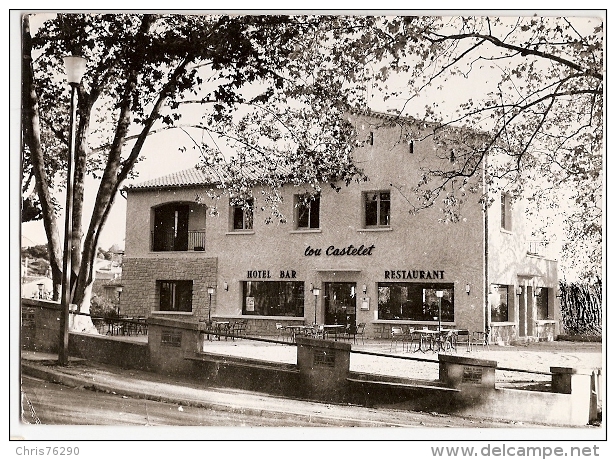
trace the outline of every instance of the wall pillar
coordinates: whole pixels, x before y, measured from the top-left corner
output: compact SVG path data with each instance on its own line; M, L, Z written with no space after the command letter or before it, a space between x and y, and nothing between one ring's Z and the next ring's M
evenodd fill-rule
M450 355L439 354L439 380L452 388L461 389L471 393L481 393L495 390L495 370L497 365L497 361L486 360Z
M351 344L347 343L318 339L298 337L296 341L297 345L297 363L303 388L303 392L306 397L322 401L343 401L348 393L348 379L350 364L350 356Z
M148 320L148 343L150 362L150 367L157 372L170 372L191 375L194 371L191 361L187 361L184 357L193 355L201 349L200 339L202 326L198 323L193 321L185 321L174 319L151 317Z
M598 418L598 372L591 369L582 369L559 367L549 367L552 374L552 391L556 393L568 394L571 395L571 399L569 419L575 424L585 424Z

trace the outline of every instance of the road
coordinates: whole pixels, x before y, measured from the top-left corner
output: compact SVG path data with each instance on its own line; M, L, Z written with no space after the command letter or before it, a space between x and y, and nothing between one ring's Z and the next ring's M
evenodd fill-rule
M22 419L25 423L53 425L122 425L145 426L229 426L240 427L244 426L257 427L340 426L344 425L329 425L309 423L304 420L298 421L288 418L259 417L254 415L223 411L217 411L196 407L184 407L173 404L143 399L137 399L80 388L73 388L48 382L27 376L22 376L22 404L23 412Z

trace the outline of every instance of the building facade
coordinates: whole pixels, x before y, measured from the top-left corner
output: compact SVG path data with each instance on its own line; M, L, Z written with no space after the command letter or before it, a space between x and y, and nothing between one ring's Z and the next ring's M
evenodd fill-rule
M366 337L388 337L392 326L400 324L434 328L440 326L482 331L490 327L492 342L507 343L513 340L553 337L558 331L559 320L556 305L557 263L529 250L524 233L524 217L505 193L485 212L478 199L464 202L459 223L442 223L442 212L435 207L410 214L411 187L420 181L419 165L441 162L431 140L400 141L400 127L386 115L354 116L355 128L370 141L354 152L354 159L364 170L369 180L334 189L325 186L317 197L308 200L305 188L291 185L283 187L280 211L287 217L286 223L266 223L269 210L261 210L261 194L256 189L252 199L240 205L226 197L216 200L208 197L207 190L215 186L215 177L195 169L172 174L127 188L127 226L123 273L122 309L126 315L181 317L197 321L205 319L248 320L250 331L261 334L275 333L276 324L366 324Z

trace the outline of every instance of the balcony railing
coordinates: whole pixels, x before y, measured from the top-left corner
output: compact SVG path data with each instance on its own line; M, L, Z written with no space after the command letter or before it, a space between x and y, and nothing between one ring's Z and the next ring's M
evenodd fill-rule
M159 231L155 231L151 232L151 250L155 252L170 251L205 251L205 230L190 230L177 233L172 230L167 232Z
M556 256L553 253L554 248L549 241L539 240L528 240L527 243L527 254L529 255L552 258Z

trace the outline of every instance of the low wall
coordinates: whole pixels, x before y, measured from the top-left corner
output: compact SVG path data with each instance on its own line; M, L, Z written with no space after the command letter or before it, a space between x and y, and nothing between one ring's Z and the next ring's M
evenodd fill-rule
M439 355L439 378L445 385L461 390L448 402L448 407L434 410L460 415L555 425L572 426L583 426L597 419L597 393L593 370L554 367L550 369L552 376L551 392L525 389L496 389L494 375L497 364L495 361L482 360L451 355Z
M150 367L153 371L167 373L176 373L189 376L194 376L195 372L192 362L184 358L192 355L201 348L202 335L206 328L206 323L167 318L149 317L148 322L148 346Z
M20 336L21 347L28 350L52 353L57 353L59 349L60 337L62 307L59 303L45 300L25 299L21 299L21 327Z
M295 364L274 363L257 360L199 352L185 358L194 364L190 375L201 383L212 386L221 386L297 398L305 397L302 391L300 372Z
M92 361L116 366L128 369L138 369L147 370L149 367L149 352L147 344L141 343L130 342L123 340L119 337L113 337L102 335L87 334L71 332L69 335L69 355L75 357L84 358Z
M506 346L518 340L517 330L517 326L513 323L509 323L507 324L491 324L490 329L490 342L498 345L502 345Z

